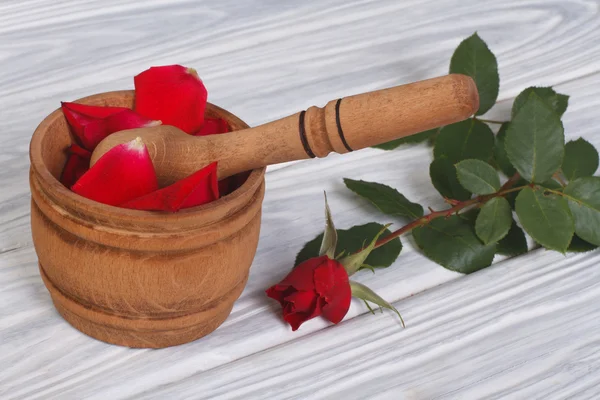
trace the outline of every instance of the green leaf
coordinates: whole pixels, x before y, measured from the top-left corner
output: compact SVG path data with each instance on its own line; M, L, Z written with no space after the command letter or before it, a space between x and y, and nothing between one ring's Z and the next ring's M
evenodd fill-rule
M513 219L510 229L507 234L503 239L498 242L497 249L497 254L509 256L515 256L526 253L528 251L527 242L525 235L522 229L518 226Z
M373 146L372 147L384 150L391 150L395 149L400 146L406 144L415 144L420 143L432 138L439 130L439 128L429 130L425 131L415 134L401 138L388 142Z
M385 226L378 223L369 223L364 225L356 226L346 230L341 229L337 229L338 239L337 249L338 253L345 251L345 254L350 254L362 249L364 245L374 237ZM400 253L402 248L402 244L398 238L376 249L366 258L365 263L372 266L384 268L390 266L396 259ZM306 244L298 254L295 261L295 265L314 257L318 256L320 247L323 237L322 233ZM392 231L386 230L384 236L389 235Z
M481 209L477 208L472 208L468 210L459 214L458 213L459 219L460 218L466 221L472 226L474 227L478 216Z
M557 93L550 87L529 87L522 91L515 99L512 109L512 118L514 118L518 112L523 106L529 97L531 93L535 93L543 100L557 113L559 117L563 115L568 106L569 96Z
M598 152L593 145L582 138L580 138L574 141L569 141L565 146L565 154L562 166L563 175L570 181L580 177L591 176L595 173L599 165L599 157Z
M576 235L574 235L567 251L569 252L580 253L591 251L592 251L598 248L598 246L585 241Z
M516 212L523 227L528 234L537 242L549 249L555 250L564 253L567 249L574 233L574 226L573 219L566 200L556 195L544 195L543 189L535 190L529 187L525 187L516 198Z
M484 245L478 238L471 223L465 219L453 215L446 219L442 218L434 219L428 224L413 230L413 236L417 244L427 257L448 269L463 273L471 273L487 267L492 264L496 248L495 244Z
M383 184L359 180L355 180L344 178L345 185L351 190L360 196L368 200L381 211L386 214L396 216L407 217L413 219L423 216L423 207L410 201L395 189Z
M500 188L500 180L498 174L494 168L487 163L479 160L465 160L456 164L457 176L459 181L462 186L471 192L480 195L491 194L497 192Z
M556 181L552 179L549 180L541 183L539 185L545 188L552 189L552 190L561 191L564 189L562 185Z
M393 311L397 314L401 321L404 328L405 326L404 322L400 314L397 309L388 302L382 298L369 288L364 285L354 281L350 281L350 284L352 296L364 300L367 305L372 313L372 310L367 302L369 301L376 304L381 307L386 308Z
M486 162L490 160L493 154L494 142L494 134L487 124L475 119L468 119L463 121L443 127L436 139L434 149L434 158L437 159L445 156L454 164L466 159L478 159Z
M505 146L509 160L523 178L529 181L539 183L549 180L560 167L562 163L564 152L564 131L563 126L557 114L535 93L531 93L515 117L511 122L506 133Z
M481 239L484 244L494 243L497 242L506 236L511 226L512 220L512 210L507 200L501 197L495 197L485 203L480 212L476 221L475 228L477 236Z
M494 158L498 167L506 176L511 177L516 173L516 169L512 165L506 153L505 146L505 138L509 123L503 123L500 128L496 136L494 151Z
M584 240L595 245L600 245L600 177L583 177L570 182L564 190L564 193L568 200L568 204L575 221L575 233Z
M498 96L499 88L499 78L497 62L496 58L482 39L475 32L473 35L461 42L455 51L451 59L449 73L457 73L471 76L474 80L478 89L480 101L480 106L477 115L481 115L487 112L495 103Z
M326 193L324 194L325 200L325 206L326 226L324 231L324 235L322 240L319 252L319 256L326 255L331 259L335 259L335 254L337 243L337 232L334 225L327 199Z
M471 197L471 193L469 192L459 183L455 166L445 157L440 157L432 162L430 166L430 177L433 185L438 192L443 196L447 198L463 201L468 199Z

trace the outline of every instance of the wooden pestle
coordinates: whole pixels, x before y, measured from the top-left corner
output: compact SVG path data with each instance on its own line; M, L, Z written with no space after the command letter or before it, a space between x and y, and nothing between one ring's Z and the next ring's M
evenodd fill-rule
M93 152L91 165L106 152L116 145L141 137L148 149L154 164L161 187L186 177L213 161L218 161L218 174L220 179L248 170L288 161L327 156L331 152L346 153L463 120L474 114L479 106L479 98L475 82L466 75L453 74L331 101L323 108L313 106L302 112L253 128L222 134L199 137L191 136L172 126L161 126L128 130L115 133L104 139Z

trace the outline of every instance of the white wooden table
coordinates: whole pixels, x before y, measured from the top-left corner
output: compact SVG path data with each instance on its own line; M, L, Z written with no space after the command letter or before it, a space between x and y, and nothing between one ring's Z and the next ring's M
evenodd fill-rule
M132 76L150 66L177 63L196 67L209 89L209 99L254 125L342 96L446 74L452 50L476 29L498 56L501 80L500 102L489 118L507 118L513 97L529 85L552 85L572 98L564 119L567 138L583 137L600 147L600 2L591 0L319 0L209 0L0 0L0 399L184 399L388 398L393 399L600 399L600 252L566 256L538 249L466 277L449 271L424 258L406 236L401 257L388 269L357 274L356 278L392 302L402 312L408 327L402 330L394 313L371 315L361 303L354 302L344 322L334 327L317 318L293 333L282 321L278 304L266 297L263 290L283 277L291 267L297 251L323 228L322 191L327 190L338 228L371 221L391 222L343 186L342 177L376 180L398 188L410 199L435 208L442 205L427 176L432 151L423 144L388 152L370 149L351 154L269 168L260 244L247 287L228 320L210 336L190 344L161 350L136 350L104 344L77 332L57 314L39 276L29 228L28 143L35 126L63 100L71 100L93 93L132 87Z

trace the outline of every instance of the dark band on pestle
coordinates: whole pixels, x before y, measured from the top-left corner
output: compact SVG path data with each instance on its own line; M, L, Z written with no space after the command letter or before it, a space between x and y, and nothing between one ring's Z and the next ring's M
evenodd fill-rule
M341 126L340 113L340 107L342 99L338 99L335 106L336 116L336 123L339 135L343 144L348 151L352 153L353 150L349 145L346 140Z
M307 154L310 158L315 158L316 156L310 147L306 136L305 123L305 111L300 112L299 121L299 129L300 139L302 143L304 149Z

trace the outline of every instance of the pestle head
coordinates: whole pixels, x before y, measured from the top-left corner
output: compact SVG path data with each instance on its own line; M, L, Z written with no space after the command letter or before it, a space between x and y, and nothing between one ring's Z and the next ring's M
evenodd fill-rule
M179 129L175 127L167 125L158 125L160 126L131 129L120 131L112 134L101 141L96 147L92 154L90 162L90 166L94 165L100 157L114 147L120 144L126 143L139 137L147 147L149 151L154 150L150 153L158 154L168 146L172 141L176 142L186 139L187 134Z
M210 147L207 143L207 137L194 137L173 126L165 125L133 129L117 132L107 137L98 144L91 156L90 167L94 165L103 155L117 145L128 142L139 137L146 146L155 168L160 187L167 186L189 175L197 170L215 160L210 159L210 155L205 149Z

